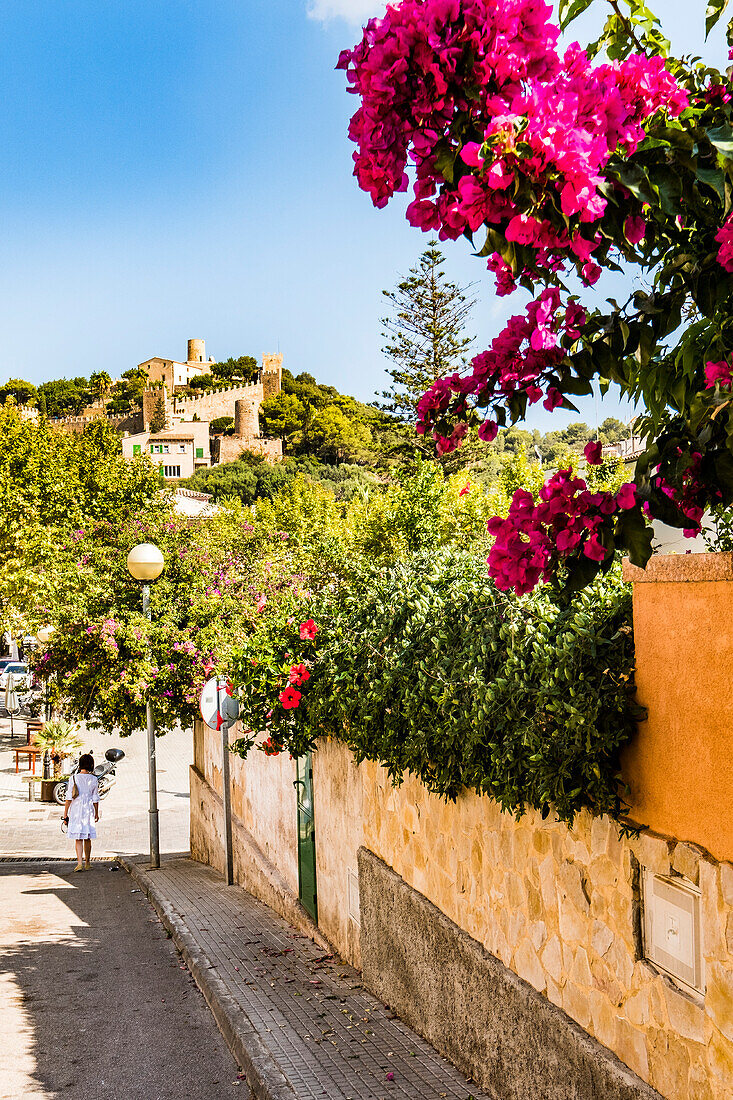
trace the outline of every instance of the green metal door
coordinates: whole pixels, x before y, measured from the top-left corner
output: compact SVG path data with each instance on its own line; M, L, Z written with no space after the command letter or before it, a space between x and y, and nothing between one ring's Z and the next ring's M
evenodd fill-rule
M312 755L309 753L297 760L297 778L294 782L297 794L298 856L299 884L299 893L300 901L310 914L317 920L317 905L315 839L313 796Z

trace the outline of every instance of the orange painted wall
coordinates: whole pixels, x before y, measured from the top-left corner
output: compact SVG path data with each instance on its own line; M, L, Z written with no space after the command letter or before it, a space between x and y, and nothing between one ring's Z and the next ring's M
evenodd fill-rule
M643 571L625 564L624 578L633 581L637 700L648 708L648 717L624 755L623 772L631 790L631 818L657 832L703 846L718 860L733 860L733 553L655 557Z

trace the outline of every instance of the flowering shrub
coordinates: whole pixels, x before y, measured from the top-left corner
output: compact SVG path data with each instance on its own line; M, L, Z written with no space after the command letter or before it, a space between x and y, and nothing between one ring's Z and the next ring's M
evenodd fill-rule
M637 504L634 484L624 484L617 493L589 491L583 479L572 476L572 470L566 469L554 474L540 490L540 501L537 505L532 494L523 490L516 490L506 519L492 518L487 527L496 540L488 556L489 570L498 588L506 591L514 589L518 596L530 592L541 579L552 576L561 562L572 554L581 555L591 563L602 564L606 569L612 564L615 542L623 532L628 512ZM574 579L577 584L586 580L577 566ZM596 570L589 568L590 579Z
M38 669L48 678L56 702L68 715L125 735L144 727L146 698L151 698L157 731L163 733L178 723L189 725L197 714L200 692L206 679L215 673L226 674L231 647L242 635L256 628L262 602L265 606L275 590L280 559L262 560L252 535L253 527L243 522L242 509L234 508L208 520L189 519L171 514L97 524L80 533L69 549L78 570L77 586L61 607L47 610L56 626L50 645L34 657ZM158 544L166 563L160 579L151 585L151 621L143 617L140 587L127 573L126 556L133 544L148 540Z
M397 785L409 769L433 792L454 799L464 786L492 796L507 810L519 815L529 806L571 822L581 808L617 816L623 811L623 791L619 786L619 750L632 734L634 717L640 713L632 697L633 646L630 622L630 593L615 570L560 608L543 591L520 599L502 594L489 582L479 556L446 551L421 551L389 569L368 568L336 599L321 600L319 649L310 673L308 703L294 711L286 746L296 752L313 746L319 735L339 736L361 760L371 759L384 765Z
M499 427L522 419L532 403L573 409L572 400L612 381L646 410L636 426L648 444L636 473L636 499L610 524L607 501L585 502L582 523L594 532L575 541L566 533L557 547L546 524L522 498L515 507L514 537L504 526L504 554L496 553L497 579L505 582L507 555L524 563L521 588L530 576L547 579L560 567L571 583L587 583L616 546L642 566L652 551L644 517L656 517L695 534L706 506L733 504L733 427L728 374L721 372L733 353L733 227L729 198L733 184L732 88L726 75L696 63L669 58L659 23L640 0L627 0L628 15L620 16L616 4L599 40L584 50L574 43L561 56L550 6L534 0L404 0L367 24L361 42L338 60L360 104L351 122L356 178L378 207L411 185L414 197L406 212L410 223L447 239L485 234L477 245L503 296L521 285L537 294L523 315L513 316L488 350L473 357L469 372L440 379L422 399L418 430L433 437L440 454L459 446L473 423L484 440L494 439ZM572 272L588 287L605 272L634 264L646 273L651 289L637 290L609 312L588 308L567 292L563 279ZM560 0L559 11L563 28L589 7L593 0ZM708 7L707 29L714 27L724 4ZM594 60L601 49L611 59L603 64Z

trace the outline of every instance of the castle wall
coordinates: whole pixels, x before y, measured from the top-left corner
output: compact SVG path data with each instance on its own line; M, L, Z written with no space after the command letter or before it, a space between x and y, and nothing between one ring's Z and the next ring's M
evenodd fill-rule
M258 382L220 390L194 397L174 397L172 404L172 415L190 421L195 414L200 420L213 420L223 416L233 416L237 399L247 399L259 405L263 399L263 385Z
M238 438L234 436L223 436L212 440L212 463L227 463L237 461L245 452L263 456L270 462L281 461L283 457L282 440L262 437L248 438Z
M117 431L124 432L137 433L143 431L143 415L141 411L136 410L124 415L107 415L103 418ZM48 421L51 425L66 431L80 433L90 424L96 420L103 419L101 415L82 415L74 417L53 418Z

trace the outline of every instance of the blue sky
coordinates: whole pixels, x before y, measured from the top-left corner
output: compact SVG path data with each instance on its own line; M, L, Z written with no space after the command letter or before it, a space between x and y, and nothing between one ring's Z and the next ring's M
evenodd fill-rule
M285 365L367 400L386 383L380 337L381 293L414 263L428 240L405 223L402 201L378 212L355 184L346 127L357 101L345 93L343 74L333 70L340 49L357 41L360 21L377 9L367 0L77 0L0 0L0 70L3 85L0 109L0 219L3 259L0 275L3 363L1 377L23 377L35 382L105 369L113 376L155 354L183 359L187 337L203 337L215 357L283 351ZM480 349L520 303L495 298L482 263L463 241L445 245L448 275L460 283L480 281L474 324ZM701 50L705 0L664 0L664 24L678 49ZM725 55L721 33L704 53L722 67ZM569 418L539 412L534 421L545 430ZM613 399L603 402L601 416L619 411ZM582 413L593 420L593 402Z

